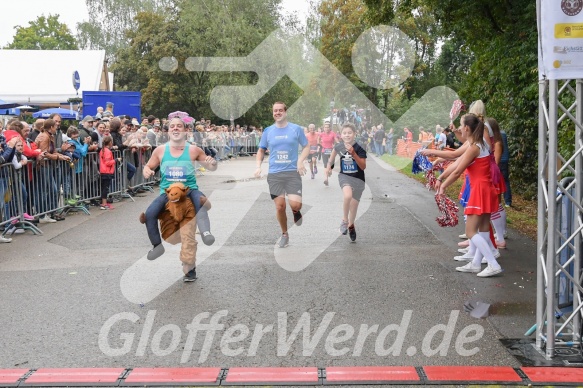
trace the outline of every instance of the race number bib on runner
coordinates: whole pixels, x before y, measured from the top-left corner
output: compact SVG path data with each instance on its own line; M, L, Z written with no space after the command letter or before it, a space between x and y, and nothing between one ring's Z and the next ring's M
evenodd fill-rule
M165 172L166 179L171 182L185 182L187 179L186 175L187 175L186 167L182 166L168 166Z
M357 172L358 171L356 162L352 157L351 155L347 154L342 159L342 172L349 174L352 174Z
M333 149L331 148L325 148L323 151L324 155L331 155Z
M292 161L289 158L289 153L286 151L277 151L275 161L275 163L288 164Z
M310 146L310 152L313 153L317 152L318 148L317 144L316 146Z

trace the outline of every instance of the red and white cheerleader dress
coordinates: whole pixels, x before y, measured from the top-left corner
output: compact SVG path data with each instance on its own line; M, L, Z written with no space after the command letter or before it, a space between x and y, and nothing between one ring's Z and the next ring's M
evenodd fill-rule
M466 215L477 215L493 213L497 211L499 206L498 201L497 191L492 182L491 175L490 153L488 148L479 146L480 150L480 154L466 169L468 175L471 188L469 198L464 213Z

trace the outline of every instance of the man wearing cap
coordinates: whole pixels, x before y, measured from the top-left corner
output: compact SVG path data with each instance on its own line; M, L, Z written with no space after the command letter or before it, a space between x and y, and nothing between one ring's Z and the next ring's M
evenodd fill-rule
M93 126L94 120L92 116L88 115L86 115L81 122L82 126L79 131L80 132L80 136L78 136L82 139L85 139L86 137L90 137L92 132L93 132Z

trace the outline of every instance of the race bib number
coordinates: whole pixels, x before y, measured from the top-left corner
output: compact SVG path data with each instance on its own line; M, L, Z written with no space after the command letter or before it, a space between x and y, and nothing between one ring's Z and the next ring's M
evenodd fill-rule
M331 155L333 149L331 148L325 148L323 152L326 155Z
M317 152L318 151L318 147L317 145L315 146L310 146L310 152L313 153Z
M352 157L351 155L347 155L342 158L342 172L349 174L352 174L357 172L358 171L356 162Z
M187 174L186 167L182 166L168 166L165 172L166 179L171 182L185 182L187 179Z
M275 156L275 163L278 163L287 164L291 162L289 159L289 153L286 151L278 151Z

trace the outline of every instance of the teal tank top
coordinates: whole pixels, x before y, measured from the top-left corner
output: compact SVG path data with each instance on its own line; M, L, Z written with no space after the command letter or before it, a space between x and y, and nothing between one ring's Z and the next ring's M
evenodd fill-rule
M186 143L183 153L178 157L173 157L170 152L170 145L166 144L160 167L161 179L160 186L161 194L165 194L165 191L171 184L179 182L192 189L198 190L194 164L190 158L189 151L190 144Z

